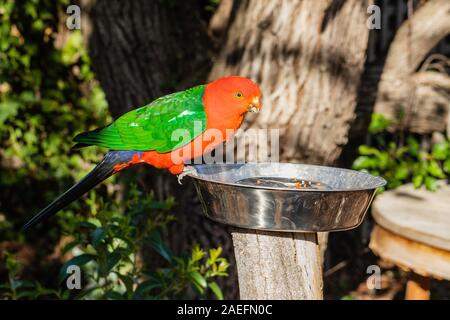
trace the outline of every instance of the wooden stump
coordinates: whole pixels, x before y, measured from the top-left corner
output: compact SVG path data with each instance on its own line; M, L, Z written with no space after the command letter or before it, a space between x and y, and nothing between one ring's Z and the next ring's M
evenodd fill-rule
M233 242L237 266L240 295L241 299L281 299L286 300L291 299L309 299L314 300L323 299L323 292L322 269L317 233L287 233L240 229L235 229L232 233Z
M424 277L414 273L411 273L409 279L407 283L406 288L405 300L429 300L430 296L430 285L431 279L428 277Z
M439 191L430 192L423 189L415 190L412 185L408 184L382 194L374 201L372 213L376 224L372 232L371 239L369 246L373 252L384 260L389 261L410 273L406 289L406 300L426 300L430 298L430 282L432 278L450 280L450 218L449 214L450 210L450 186L444 181L439 181Z

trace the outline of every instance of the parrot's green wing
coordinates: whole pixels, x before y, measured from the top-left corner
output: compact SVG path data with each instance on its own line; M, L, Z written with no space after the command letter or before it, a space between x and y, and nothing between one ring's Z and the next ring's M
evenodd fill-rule
M175 93L159 98L147 105L131 111L123 115L109 125L103 128L88 132L82 133L75 137L73 140L83 146L95 145L104 147L114 150L126 150L147 151L154 150L161 153L169 152L189 143L206 130L206 116L203 103L203 93L206 86L202 85L183 91Z

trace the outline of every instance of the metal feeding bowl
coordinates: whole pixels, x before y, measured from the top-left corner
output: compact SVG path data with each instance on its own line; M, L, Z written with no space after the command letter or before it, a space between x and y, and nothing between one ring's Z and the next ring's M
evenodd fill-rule
M386 180L366 173L345 169L321 166L284 163L248 163L244 164L205 164L192 166L196 172L189 175L193 180L205 214L213 220L230 225L244 228L291 232L314 232L337 231L355 228L361 223L367 210L373 199L377 188L385 186Z

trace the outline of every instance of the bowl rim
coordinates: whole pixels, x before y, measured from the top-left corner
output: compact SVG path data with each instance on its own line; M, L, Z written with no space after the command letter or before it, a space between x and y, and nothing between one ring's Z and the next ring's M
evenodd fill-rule
M302 192L332 193L339 192L371 191L387 185L387 181L382 177L373 175L369 173L350 169L337 167L320 165L315 165L299 163L277 162L247 162L245 163L227 163L205 164L201 164L187 165L191 167L208 166L230 166L251 164L252 165L274 164L285 165L304 166L320 168L327 168L360 174L378 180L372 187L358 188L333 189L329 190L323 189L324 190L314 189L296 189L285 187L274 187L251 185L241 184L230 182L220 181L198 176L189 172L187 176L195 180L229 186L233 187L279 191Z

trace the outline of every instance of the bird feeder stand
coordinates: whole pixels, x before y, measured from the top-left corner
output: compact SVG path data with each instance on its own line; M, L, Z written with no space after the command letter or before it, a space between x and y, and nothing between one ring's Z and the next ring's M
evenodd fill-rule
M282 163L249 163L245 164L229 164L199 165L194 166L195 172L191 174L204 212L209 218L233 227L232 236L236 259L241 299L323 299L322 266L318 243L318 232L326 232L352 229L360 224L375 194L377 188L385 184L384 179L365 173L344 169L320 166Z

